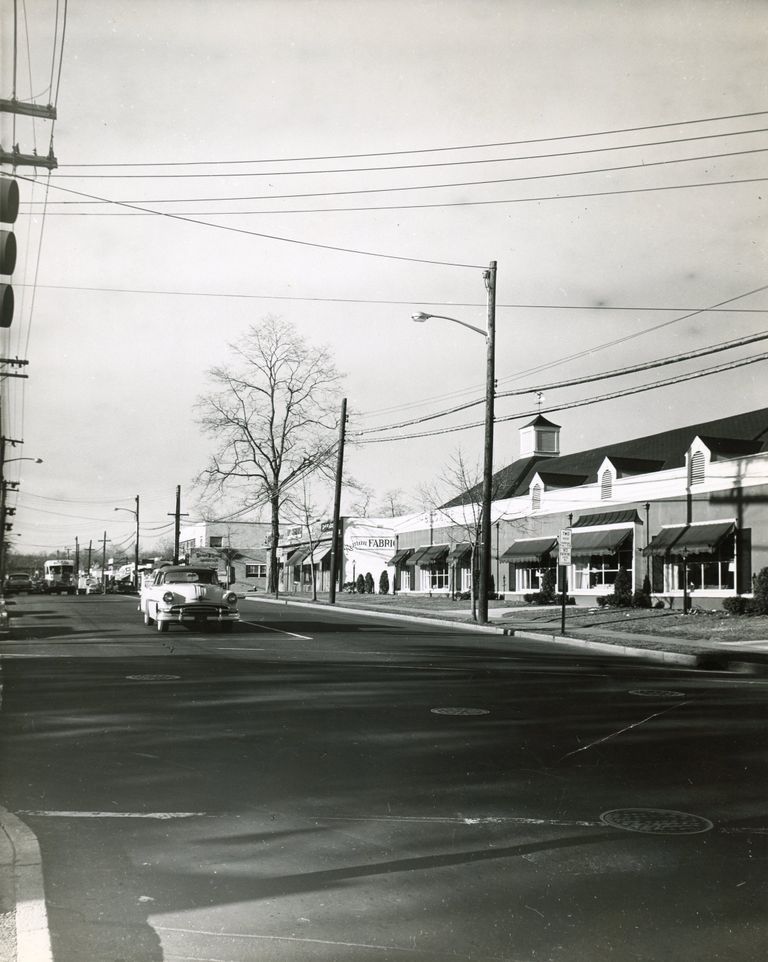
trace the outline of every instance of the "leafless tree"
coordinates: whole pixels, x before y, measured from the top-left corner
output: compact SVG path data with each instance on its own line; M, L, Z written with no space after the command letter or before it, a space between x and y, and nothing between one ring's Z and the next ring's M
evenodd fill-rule
M336 458L340 375L327 348L308 345L288 321L269 315L260 324L251 326L240 340L229 345L232 357L231 364L212 368L207 375L213 389L197 400L198 421L215 442L215 450L198 479L208 493L237 494L245 508L258 509L266 505L271 515L271 540L268 590L277 591L277 552L281 511L293 486L315 472L330 476Z
M350 504L351 512L356 516L365 518L369 516L370 508L374 495L374 489L366 484L355 482L354 489L357 493L357 499Z
M389 490L384 493L379 511L382 517L396 517L407 513L413 509L403 500L403 491L399 488Z

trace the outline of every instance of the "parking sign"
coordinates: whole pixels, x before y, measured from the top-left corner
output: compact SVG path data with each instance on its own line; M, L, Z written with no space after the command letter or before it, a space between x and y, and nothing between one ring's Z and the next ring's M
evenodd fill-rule
M570 528L560 530L558 538L558 563L561 565L571 565L571 559L572 532Z

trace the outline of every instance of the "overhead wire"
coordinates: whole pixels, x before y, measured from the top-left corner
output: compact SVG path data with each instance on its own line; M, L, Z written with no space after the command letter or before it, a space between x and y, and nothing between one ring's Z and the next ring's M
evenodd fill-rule
M542 385L495 393L496 399L555 390L620 377L682 362L732 349L768 339L768 331L691 351L595 374ZM448 416L485 403L485 398L481 397L446 410L380 427L363 428L356 434L363 435L402 428Z
M768 351L766 353L701 370L602 395L570 402L565 402L507 416L494 417L494 424L517 420L538 415L551 413L599 403L647 391L665 387L754 364L768 359ZM485 421L477 421L471 423L439 429L434 431L380 438L367 438L356 442L362 445L367 444L417 439L453 433L482 426ZM357 436L356 432L349 432L350 436Z
M376 173L405 170L433 169L437 167L452 167L561 158L625 150L639 149L700 141L751 135L768 131L768 127L708 134L646 142L595 147L547 153L495 158L489 158L380 166L335 168L319 168L303 170L288 170L211 173L135 174L59 174L56 179L188 179L303 176L310 175L361 173Z

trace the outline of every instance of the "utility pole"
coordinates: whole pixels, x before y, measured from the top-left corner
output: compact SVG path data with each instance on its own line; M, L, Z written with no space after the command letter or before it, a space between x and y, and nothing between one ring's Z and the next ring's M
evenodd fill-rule
M79 581L80 567L80 559L79 540L78 536L75 536L75 577L77 581Z
M90 575L92 564L92 540L93 539L89 540L88 554L87 571L89 577Z
M341 538L339 530L340 510L345 434L347 416L346 412L347 398L342 398L341 405L335 486L330 569L329 603L333 605L336 600L336 589L337 567L340 554L339 550Z
M175 518L174 536L174 544L173 561L174 565L179 565L180 518L187 517L186 513L182 515L180 508L181 506L181 486L177 484L176 491L176 505L175 512L167 514Z
M137 592L139 588L139 530L140 498L138 494L135 496L135 500L136 510L135 508L136 526L135 557L134 560L135 564L134 571L134 587Z
M106 552L107 534L105 530L103 538L102 555L102 592L105 592L106 588Z
M493 465L494 407L495 393L495 318L497 262L492 260L484 275L487 293L486 370L486 394L483 473L481 516L481 534L478 615L479 624L486 624L488 620L488 595L490 584L492 539L491 514Z

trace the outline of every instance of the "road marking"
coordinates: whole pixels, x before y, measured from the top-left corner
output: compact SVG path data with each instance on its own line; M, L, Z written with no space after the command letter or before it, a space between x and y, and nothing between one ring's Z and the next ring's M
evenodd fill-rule
M313 637L286 631L270 626L262 625L254 622L240 621L240 624L247 625L257 628L263 631L272 631L291 637L303 640L314 641Z
M233 647L220 647L216 650L233 651L265 651L268 649L262 648L255 648Z
M219 938L240 939L262 941L280 941L349 947L357 947L382 951L393 951L413 953L418 950L409 947L319 939L303 938L294 936L264 935L195 929L156 925L155 930L159 932L168 932L201 936L211 936ZM186 957L173 953L173 957L182 958Z
M490 816L466 817L462 816L448 817L390 816L337 816L317 815L307 817L319 822L348 821L375 821L399 823L448 824L458 824L470 826L481 825L497 825L512 824L542 826L569 827L606 827L600 820L563 820L520 817Z
M98 811L55 811L33 810L20 810L16 814L30 817L69 818L84 818L88 819L107 818L122 818L151 819L162 820L181 819L207 816L206 812L120 812Z

